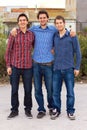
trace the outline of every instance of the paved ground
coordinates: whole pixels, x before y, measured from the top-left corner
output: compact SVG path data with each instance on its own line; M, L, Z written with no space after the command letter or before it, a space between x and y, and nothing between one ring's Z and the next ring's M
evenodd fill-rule
M62 112L60 116L60 117L55 120L51 120L48 114L48 110L46 107L47 111L46 116L42 119L38 119L36 118L37 112L37 104L34 97L34 88L33 91L33 110L32 108L33 119L29 119L25 116L23 108L23 89L22 85L20 85L19 94L20 105L19 110L19 116L11 120L7 120L7 117L10 112L10 86L4 84L0 85L0 130L34 130L87 130L87 84L79 83L80 84L76 84L75 88L76 98L76 105L75 103L76 111L76 119L75 121L71 121L67 118L65 104L66 97L66 93L64 85L63 84L62 97ZM47 103L46 98L46 92L43 85L43 90L45 97L45 107Z

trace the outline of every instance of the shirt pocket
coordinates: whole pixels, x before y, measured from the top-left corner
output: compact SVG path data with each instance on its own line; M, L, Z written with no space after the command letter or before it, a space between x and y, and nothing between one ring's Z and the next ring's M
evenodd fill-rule
M25 45L25 49L27 49L29 53L30 52L31 54L32 50L32 40L28 38L27 40L26 38Z

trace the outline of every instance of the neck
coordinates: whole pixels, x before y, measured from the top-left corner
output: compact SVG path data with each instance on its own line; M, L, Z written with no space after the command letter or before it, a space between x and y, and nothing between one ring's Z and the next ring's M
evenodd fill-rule
M46 25L41 25L41 28L44 29L48 26Z
M59 31L60 37L62 37L65 33L66 32L65 27L64 29Z
M20 28L20 29L24 34L26 32L27 28Z

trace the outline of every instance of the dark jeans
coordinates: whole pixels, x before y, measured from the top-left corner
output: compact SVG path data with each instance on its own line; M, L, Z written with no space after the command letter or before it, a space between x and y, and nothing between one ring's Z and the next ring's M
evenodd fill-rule
M55 108L59 111L57 112L61 112L61 93L63 80L64 80L66 87L67 92L66 107L67 113L74 113L75 110L74 107L75 98L74 93L74 71L71 67L70 69L62 70L57 70L53 72L53 94L54 108Z
M38 106L38 111L46 111L46 109L44 107L44 101L42 89L42 77L44 77L45 86L47 91L47 95L48 107L49 109L52 108L52 102L53 104L52 95L52 76L53 72L52 74L53 66L54 65L47 66L49 65L44 65L37 63L33 63L33 69L34 75L34 79L35 93L35 97L39 107Z
M12 87L11 92L11 104L12 106L11 111L18 111L19 104L18 93L19 86L20 74L22 77L23 84L24 90L24 102L25 110L31 110L32 106L32 68L28 69L21 69L14 67L12 67L12 76L11 74L10 79L11 89Z

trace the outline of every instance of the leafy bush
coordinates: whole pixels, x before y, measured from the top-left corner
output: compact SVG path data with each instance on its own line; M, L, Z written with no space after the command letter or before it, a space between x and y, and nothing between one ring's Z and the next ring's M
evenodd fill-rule
M78 35L81 48L82 57L81 68L81 76L87 76L87 37L83 35L79 34L81 35Z
M81 48L82 58L81 66L80 73L81 71L80 75L80 79L81 78L85 76L87 80L87 37L85 35L81 34L78 35L78 36ZM2 76L3 77L7 76L6 68L4 56L5 56L6 46L6 42L7 36L3 34L0 34L0 80Z
M4 59L6 47L6 36L4 34L0 34L0 77L4 77L2 76L6 75L6 68L5 65L6 67L5 63L5 59Z
M83 32L87 33L87 28L86 26L83 30Z

